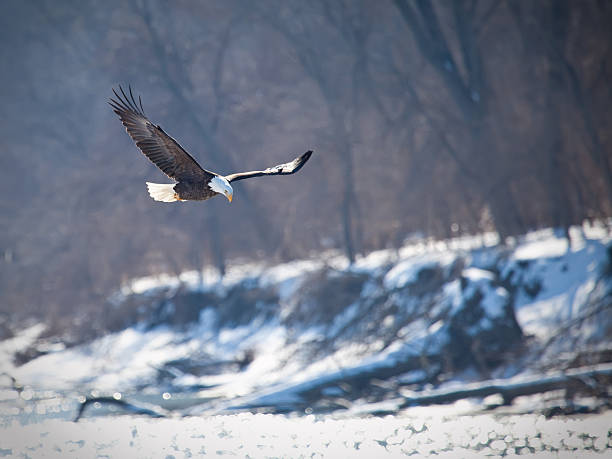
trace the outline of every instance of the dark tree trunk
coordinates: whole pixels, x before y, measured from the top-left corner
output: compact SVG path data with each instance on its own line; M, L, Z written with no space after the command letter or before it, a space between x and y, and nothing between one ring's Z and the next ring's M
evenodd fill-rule
M484 202L489 206L495 226L503 242L507 236L521 232L525 227L508 180L503 170L504 164L497 164L496 159L491 153L497 151L491 147L493 142L485 121L491 115L487 111L487 85L481 55L473 21L476 2L457 1L452 4L452 11L460 46L460 55L465 71L465 78L460 74L458 66L443 31L435 9L430 0L417 0L413 3L406 0L395 0L396 5L412 34L419 50L425 59L429 62L445 84L453 101L463 116L464 128L470 135L471 154L462 154L459 147L448 143L448 149L452 157L479 191ZM464 160L462 156L478 158L474 163Z

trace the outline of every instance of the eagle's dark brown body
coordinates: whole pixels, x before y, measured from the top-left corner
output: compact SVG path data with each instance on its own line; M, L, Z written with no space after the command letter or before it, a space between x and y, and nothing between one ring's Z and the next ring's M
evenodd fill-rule
M208 182L190 183L192 182L180 182L173 186L179 200L207 200L219 194L211 189L208 184Z
M120 93L112 89L117 99L111 99L110 104L114 111L120 118L128 133L142 152L148 158L163 172L172 179L177 180L177 184L159 184L146 182L151 195L155 200L168 202L182 200L206 200L220 194L225 195L231 202L233 194L232 182L254 177L276 175L288 175L297 172L310 158L312 151L308 151L301 156L288 163L282 164L260 171L241 172L225 176L203 169L192 156L188 153L171 137L165 133L161 127L150 122L145 115L140 98L137 103L130 88L128 96L120 86Z

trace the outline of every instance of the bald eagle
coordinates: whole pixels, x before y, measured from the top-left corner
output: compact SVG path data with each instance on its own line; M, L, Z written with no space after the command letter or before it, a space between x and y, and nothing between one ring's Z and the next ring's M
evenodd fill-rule
M155 164L158 168L177 183L163 184L146 182L150 196L155 200L165 202L196 200L206 200L218 195L223 195L231 202L233 198L233 189L231 183L236 181L259 176L284 175L293 174L302 168L311 156L312 151L308 151L292 161L259 171L241 172L223 176L214 172L203 169L190 154L186 151L171 137L164 132L161 127L150 122L144 113L141 98L136 102L130 86L129 97L119 85L120 94L113 89L116 99L111 98L109 103L115 112L120 118L128 133L145 156Z

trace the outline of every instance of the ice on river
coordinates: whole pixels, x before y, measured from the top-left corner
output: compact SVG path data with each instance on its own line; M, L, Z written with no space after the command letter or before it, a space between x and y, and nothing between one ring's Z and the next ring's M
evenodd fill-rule
M541 415L529 414L500 416L491 414L463 415L448 407L413 408L400 415L383 417L352 417L344 418L305 416L288 417L281 415L243 413L239 414L167 419L153 419L137 417L105 417L85 419L78 423L60 420L50 420L25 426L16 422L0 429L0 457L92 458L96 457L179 458L199 457L203 455L236 455L242 457L365 457L369 458L414 456L443 458L492 457L533 454L539 457L609 457L612 452L612 416L611 412L583 417L547 419Z

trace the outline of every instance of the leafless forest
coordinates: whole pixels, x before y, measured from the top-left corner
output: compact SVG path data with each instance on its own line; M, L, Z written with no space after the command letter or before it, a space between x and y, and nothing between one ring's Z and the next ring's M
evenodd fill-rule
M2 321L32 317L94 323L104 311L106 298L128 278L152 273L181 271L211 265L221 270L232 260L288 260L335 248L353 259L375 249L398 246L413 234L440 238L495 229L503 238L543 226L560 227L612 214L612 2L591 0L339 1L59 1L4 1L0 24L1 140L0 281ZM113 86L130 84L142 97L145 113L196 157L203 167L222 173L272 166L313 148L315 155L298 175L239 182L232 205L220 199L202 203L159 204L148 197L144 181L162 181L165 177L140 154L107 104Z

